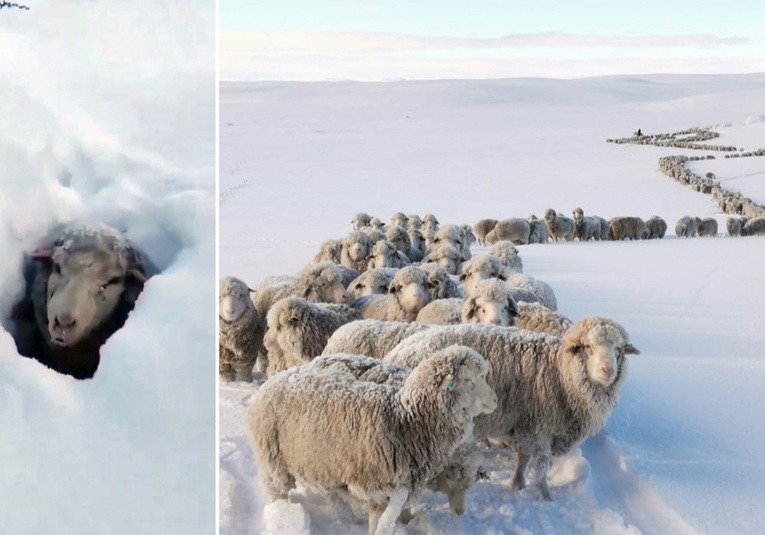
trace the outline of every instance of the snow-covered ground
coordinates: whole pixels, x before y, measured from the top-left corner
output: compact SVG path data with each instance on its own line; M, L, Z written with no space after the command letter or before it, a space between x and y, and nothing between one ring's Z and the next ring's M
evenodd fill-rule
M673 182L657 170L659 156L700 152L606 143L605 138L629 136L640 127L644 133L674 132L693 126L720 125L718 142L752 150L765 147L764 123L753 119L765 115L765 75L617 77L562 81L536 79L375 83L223 83L221 89L220 270L254 284L267 275L292 273L311 260L323 240L346 235L352 214L363 210L388 221L393 212L436 214L441 222L472 223L483 217L539 216L550 206L568 215L575 207L608 218L618 215L663 216L670 228L662 241L576 243L521 246L525 271L549 283L555 290L561 312L574 319L597 313L622 322L643 354L632 357L620 403L603 430L570 455L556 461L551 472L553 503L536 502L530 489L515 493L505 487L513 466L512 455L499 449L489 452L490 481L477 484L469 494L465 516L452 516L442 495L426 494L419 514L401 533L533 534L759 534L765 532L765 457L761 446L765 438L765 318L762 307L765 237L678 240L672 229L681 215L716 216L724 229L725 218L709 198ZM222 535L266 533L365 534L365 519L342 526L315 495L304 498L306 505L280 503L265 507L257 482L257 468L245 436L244 419L254 386L238 383L220 385L220 524ZM692 163L696 173L714 172L727 185L762 201L765 190L765 158L729 159Z
M103 221L123 230L147 251L164 271L148 282L124 328L111 337L101 351L101 365L93 380L77 382L18 355L12 336L0 328L0 533L19 534L209 534L215 530L215 291L215 3L210 0L132 0L72 1L34 0L29 11L0 9L0 250L0 310L5 316L22 290L21 256L53 222L72 220Z

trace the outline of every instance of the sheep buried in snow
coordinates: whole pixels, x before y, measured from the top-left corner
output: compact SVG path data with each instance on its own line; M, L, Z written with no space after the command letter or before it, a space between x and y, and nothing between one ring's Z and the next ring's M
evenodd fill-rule
M271 376L285 369L303 364L320 355L333 332L346 323L362 318L358 311L346 305L321 303L314 303L298 297L289 297L279 301L272 306L267 317L267 329L262 342L268 351L267 375Z
M511 326L515 324L514 318L518 313L518 308L507 286L501 281L497 279L485 279L478 282L465 299L442 299L431 302L420 311L417 317L418 323L445 325L463 323L483 323L504 326Z
M371 252L373 244L372 240L368 235L361 231L355 231L350 233L343 239L341 251L341 264L345 266L359 271L360 273L365 271L367 266L367 259Z
M254 305L249 295L251 291L244 282L235 277L228 276L220 279L219 284L219 376L226 381L252 381L252 370L258 355L262 348L262 342L264 334L264 323L258 315Z
M365 319L370 318L391 321L415 321L419 311L433 299L429 291L430 283L427 274L415 266L407 266L396 273L389 286L388 295L379 295L375 294L359 297L352 302L351 306L357 309Z
M470 487L480 479L489 479L481 467L484 458L482 453L471 443L463 443L452 454L443 470L427 482L426 488L446 495L451 509L456 515L464 515L466 494ZM392 386L398 388L402 386L411 370L361 355L344 353L328 354L312 361L309 368L313 370L323 370L330 369L349 373L359 380ZM412 517L409 509L404 509L399 518L404 523L408 523ZM400 324L408 327L412 324Z
M369 534L393 534L396 519L409 496L416 496L431 478L442 470L457 447L471 435L474 417L496 409L496 396L486 384L487 363L477 352L464 347L451 347L433 354L414 367L400 387L359 380L350 373L337 370L312 370L310 366L291 369L269 378L253 396L248 415L248 436L259 468L263 490L269 500L286 499L297 481L326 495L345 494L369 504Z
M24 258L23 267L25 287L21 300L14 305L7 326L15 341L20 354L37 360L56 371L80 379L93 378L100 361L100 348L110 336L124 325L147 280L159 271L149 258L119 231L103 224L87 225L80 222L56 225L42 238L33 252Z
M348 353L381 359L394 347L405 338L430 327L422 323L410 322L387 321L372 319L364 319L346 324L337 329L328 340L322 354L327 355L339 353Z
M554 209L551 208L546 210L544 220L547 226L550 238L552 238L553 242L564 241L572 241L575 234L575 228L574 221L570 218L558 214Z
M625 377L627 365L625 354L640 354L630 343L626 330L615 321L594 315L579 321L561 337L517 329L478 324L434 327L405 339L386 356L385 360L401 366L411 367L428 355L455 344L469 346L486 357L492 367L486 379L499 397L498 409L491 414L476 417L474 434L476 438L496 438L509 440L515 444L518 455L518 464L510 485L517 489L525 487L524 474L531 457L535 458L537 465L537 487L543 499L551 499L546 477L552 455L561 455L600 430L618 402L619 389Z

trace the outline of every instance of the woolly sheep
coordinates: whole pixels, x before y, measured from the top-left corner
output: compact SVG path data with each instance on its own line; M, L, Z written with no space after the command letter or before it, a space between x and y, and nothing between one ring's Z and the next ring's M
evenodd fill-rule
M375 243L368 257L367 264L367 270L378 268L388 268L401 267L397 265L399 262L398 252L395 246L388 240L382 240Z
M308 362L321 353L333 332L346 323L362 318L358 311L346 305L321 303L315 303L296 297L289 297L276 302L271 308L267 317L267 329L262 342L268 351L267 375L271 376L282 370Z
M718 224L715 219L710 217L711 218L696 218L697 228L697 236L703 237L706 236L717 236L718 230Z
M523 272L523 262L519 255L518 249L514 246L512 242L504 239L493 244L489 252L489 254L497 258L504 266L513 271Z
M384 231L385 227L384 223L378 218L373 216L370 220L368 227L369 226L375 229L382 230Z
M419 269L426 273L430 282L430 290L431 294L434 299L441 299L458 297L462 297L463 294L452 276L440 265L436 263L428 263L419 265Z
M341 264L345 266L359 271L360 273L366 270L368 257L371 253L373 245L371 238L361 231L355 231L348 234L344 239L342 243L341 256Z
M742 226L750 219L747 217L743 217L739 218L735 217L731 217L727 219L726 225L729 236L740 236Z
M503 282L497 279L486 279L478 282L475 288L463 299L443 299L434 301L425 306L418 314L417 319L418 323L444 325L462 323L484 323L503 326L514 326L514 318L518 313L518 308L508 289Z
M405 227L395 225L388 228L386 232L386 237L396 248L400 253L397 267L403 267L411 262L413 256L420 260L423 258L416 249L413 254L409 235Z
M349 286L354 280L360 276L359 272L354 269L343 266L339 264L335 264L336 268L340 275L340 281L342 286L347 290ZM349 297L350 300L350 294Z
M528 290L519 288L508 288L509 293L513 300L517 303L525 302L526 303L537 303L541 304L540 299L532 292Z
M354 215L351 222L353 227L353 229L357 231L366 226L369 226L371 218L369 214L361 212Z
M314 257L314 262L330 261L336 264L341 264L341 258L342 240L331 239L321 243L319 252Z
M426 248L426 243L421 231L419 229L411 228L408 231L409 240L410 242L409 251L407 255L412 262L419 262L423 259Z
M379 241L386 239L386 234L381 229L373 227L368 226L362 228L361 231L369 237L372 245L373 245Z
M455 246L449 243L437 247L423 258L423 263L435 263L441 265L449 274L456 275L461 271L463 263L463 256L460 250Z
M394 268L376 268L367 271L360 275L349 284L348 291L351 300L365 295L376 294L387 294L389 285L398 269Z
M520 329L524 329L536 332L551 334L557 336L561 336L574 324L570 319L557 312L550 310L539 303L517 302L517 314L515 318L515 325Z
M529 291L536 296L541 304L555 312L557 309L557 301L553 289L546 283L540 280L525 274L510 271L506 273L506 284L511 288L515 288Z
M462 266L462 271L459 278L464 284L463 289L464 295L470 295L477 286L478 282L485 279L494 278L506 280L506 269L503 263L496 257L491 254L482 254L472 258Z
M467 224L459 225L462 231L464 239L464 241L461 249L462 253L463 260L470 259L472 256L471 247L477 240L476 236L471 226Z
M220 279L219 284L219 375L225 381L252 381L252 372L257 356L261 349L264 332L264 326L249 295L251 291L243 281L235 277L228 276Z
M665 220L658 216L653 216L646 221L646 226L649 230L649 234L647 239L659 239L663 238L666 232L667 228L667 224Z
M426 487L432 491L444 493L447 497L451 510L458 515L464 514L466 494L470 487L480 479L487 479L488 477L481 467L484 457L474 444L463 443L450 456L444 469L428 481ZM402 387L411 370L361 355L343 353L333 354L327 353L326 355L313 360L310 364L311 370L323 370L330 369L349 373L359 380L392 386L396 388ZM409 509L403 509L399 519L408 524L412 517ZM400 324L408 327L412 324Z
M741 236L746 236L761 235L765 234L765 217L757 217L747 221L741 228Z
M619 397L619 388L625 377L627 365L625 354L640 354L630 343L626 329L611 319L594 316L579 321L561 337L518 329L481 325L466 325L434 327L405 339L386 356L385 360L401 366L413 366L428 355L455 344L467 346L484 355L491 365L488 381L499 397L498 409L493 414L476 417L474 433L476 438L501 438L515 443L518 454L518 464L510 485L517 489L523 488L525 470L532 456L537 460L537 488L545 500L551 499L546 477L551 455L562 455L588 437L598 432L615 407Z
M675 228L675 232L677 237L681 237L690 238L696 236L697 229L697 225L696 218L691 216L682 216L678 221Z
M373 319L364 319L345 324L336 330L329 339L323 351L324 355L340 353L348 353L381 359L394 347L405 338L430 327L429 325L413 322L386 321Z
M528 217L529 225L530 225L529 244L547 244L550 238L546 222L537 218L534 214L533 214Z
M159 271L148 256L116 229L103 224L66 223L55 226L38 242L36 249L22 260L25 286L22 298L14 304L7 326L22 356L33 358L55 371L81 379L89 379L96 373L100 360L100 348L110 336L124 325L147 280Z
M416 214L407 214L408 221L407 230L409 231L416 230L420 230L423 224L422 219Z
M612 219L609 223L609 240L626 240L624 239L637 240L645 239L649 236L649 231L644 221L640 217L620 216Z
M391 321L415 321L419 311L433 299L429 291L430 283L427 274L415 266L408 266L399 270L392 279L387 296L374 294L360 297L351 302L351 306L357 309L365 319L370 318Z
M391 226L395 227L396 226L406 229L408 225L408 217L401 212L395 212L391 218Z
M422 218L423 228L429 228L434 230L438 230L439 223L436 217L432 214L428 213Z
M494 219L480 219L474 226L474 232L477 238L478 244L482 246L486 245L485 239L487 234L494 229L498 222L498 220Z
M509 218L504 220L499 221L491 231L485 236L485 242L491 245L504 240L508 240L517 245L529 244L530 225L527 220L520 218Z
M575 234L575 228L574 221L570 218L558 214L554 209L551 208L546 210L544 218L550 236L554 242L562 241L572 241Z
M432 243L425 249L425 258L439 248L448 245L452 245L461 253L463 252L466 241L463 229L456 225L452 224L448 224L439 228L435 234Z
M369 504L369 534L393 534L395 522L408 497L416 496L430 479L444 468L457 447L469 437L473 427L473 418L496 409L496 396L486 384L487 363L477 352L463 347L452 347L433 354L413 369L400 388L360 380L345 371L295 368L270 378L253 396L248 415L248 435L259 469L264 492L269 500L286 499L298 481L325 494L344 493Z
M574 234L574 238L580 241L596 240L599 241L601 236L600 220L590 216L585 217L582 208L578 207L573 210L573 218L575 231Z

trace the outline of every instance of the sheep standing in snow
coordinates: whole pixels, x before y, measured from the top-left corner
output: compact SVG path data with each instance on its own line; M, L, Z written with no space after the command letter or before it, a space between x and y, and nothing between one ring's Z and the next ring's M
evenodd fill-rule
M478 282L465 299L446 299L436 300L423 307L417 317L417 322L425 324L434 324L443 325L463 323L483 323L502 326L514 326L514 317L518 315L518 308L509 291L503 282L497 279L486 279Z
M546 477L552 455L562 455L591 435L599 431L617 404L620 386L625 377L627 364L625 354L639 354L638 350L630 344L628 334L622 326L610 319L594 316L578 321L562 338L523 330L483 325L466 325L434 327L405 339L386 356L385 360L401 366L411 367L428 355L455 344L468 346L485 356L491 365L488 381L499 397L498 409L491 414L476 417L474 433L476 438L505 438L516 444L518 463L511 484L516 490L525 487L524 474L531 457L537 458L537 487L543 499L551 499Z
M361 212L354 215L351 222L354 230L358 231L364 227L369 226L371 217L368 213Z
M558 214L554 209L551 208L546 210L544 220L547 226L549 235L552 238L553 242L564 241L572 241L575 234L575 228L574 221L567 217Z
M248 416L248 436L257 461L264 492L269 500L286 499L297 481L326 495L345 494L369 504L369 534L393 534L396 519L409 496L419 494L428 481L442 470L457 447L469 437L473 427L473 418L496 409L496 396L486 384L487 363L478 353L463 347L452 347L433 354L411 370L400 388L357 379L352 373L336 370L317 370L296 368L269 378L253 397Z
M252 381L252 371L257 357L261 349L264 332L264 326L249 295L250 290L244 282L237 278L229 276L220 279L219 284L219 376L226 381Z
M431 294L434 299L441 299L458 297L462 297L463 295L454 278L440 265L436 263L426 263L419 266L422 271L426 273L430 282L430 290Z
M640 217L623 216L612 218L609 224L609 240L623 240L627 239L634 240L640 240L645 239L649 236L649 231L644 221Z
M550 238L548 228L546 222L537 218L533 213L527 219L530 225L529 244L547 244Z
M394 268L375 268L367 271L360 275L349 284L348 291L351 300L355 299L362 296L373 294L387 294L390 283L398 269Z
M574 324L571 320L563 315L544 306L539 303L533 302L525 302L519 301L517 304L517 314L515 318L515 325L520 329L524 329L536 332L551 334L557 336L561 336Z
M367 267L367 257L371 254L373 245L371 238L362 231L355 231L348 234L344 239L342 243L341 254L341 264L345 266L356 270L361 273L365 271Z
M523 272L523 265L522 260L519 255L518 249L514 246L512 242L506 240L494 243L489 252L489 254L495 257L507 268L513 271Z
M729 236L733 237L741 235L741 230L743 226L750 219L747 217L741 217L739 218L735 217L731 217L727 219L726 225Z
M338 328L329 339L323 351L323 355L346 353L368 356L372 358L381 359L394 347L405 338L430 327L422 323L412 322L387 321L372 319L364 319L359 321L353 321Z
M679 237L691 238L696 236L697 230L697 222L695 217L689 216L682 216L678 221L675 228L676 236Z
M710 217L711 218L696 218L697 228L697 236L701 237L710 236L717 236L718 232L718 224L715 219Z
M289 297L279 301L272 306L267 317L267 329L262 342L268 351L267 375L271 376L278 372L293 366L301 365L320 355L333 332L346 323L362 318L358 311L346 305L321 303L315 303L296 297Z
M498 222L498 220L494 219L480 219L474 226L474 232L477 238L478 244L481 246L485 246L486 244L485 238L488 233L494 229Z
M585 216L582 208L578 207L573 210L573 218L575 229L574 238L580 241L585 241L594 240L599 241L601 238L600 220L590 216Z
M391 281L387 295L369 295L357 298L350 305L358 310L363 317L391 321L415 321L420 310L433 299L429 291L430 284L428 276L419 268L414 266L408 266L399 270Z
M158 272L152 261L119 231L103 224L93 225L70 223L56 226L39 242L37 248L25 258L23 268L25 287L21 300L14 305L7 325L21 355L35 359L55 371L81 379L89 379L96 373L100 360L100 348L110 336L124 325L148 279Z
M741 236L746 236L761 235L765 234L765 217L756 217L749 220L741 226Z
M528 244L530 233L530 225L527 220L520 218L510 218L499 221L491 231L485 236L485 242L491 245L504 240L508 240L517 245Z
M646 221L646 226L649 230L649 234L647 239L662 239L666 232L667 228L667 224L665 220L658 216L653 216Z

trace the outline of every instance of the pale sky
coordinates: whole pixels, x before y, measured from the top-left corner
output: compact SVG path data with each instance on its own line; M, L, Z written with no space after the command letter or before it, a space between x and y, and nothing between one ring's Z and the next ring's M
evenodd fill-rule
M572 78L603 75L661 73L728 73L765 72L765 2L761 0L723 1L718 0L690 1L669 0L603 1L540 0L519 8L508 0L392 0L378 1L330 0L219 0L220 20L220 71L222 80L384 80L407 79L533 77Z

